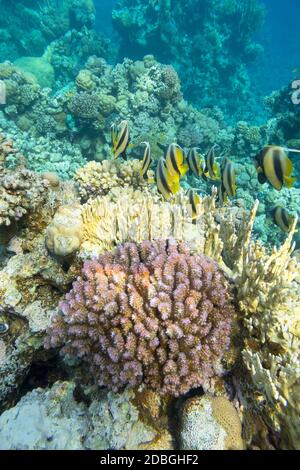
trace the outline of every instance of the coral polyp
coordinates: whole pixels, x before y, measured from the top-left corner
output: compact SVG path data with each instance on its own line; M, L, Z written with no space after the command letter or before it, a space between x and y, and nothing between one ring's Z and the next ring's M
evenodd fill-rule
M216 375L216 368L229 344L233 308L226 280L215 262L200 254L192 255L187 245L171 239L165 240L161 239L153 242L145 241L140 244L128 243L118 247L114 252L107 253L94 260L85 263L81 274L60 306L61 313L54 318L46 342L48 347L62 347L61 353L79 357L89 363L98 383L116 391L127 385L134 387L144 384L149 388L164 394L177 396L203 384L210 377Z

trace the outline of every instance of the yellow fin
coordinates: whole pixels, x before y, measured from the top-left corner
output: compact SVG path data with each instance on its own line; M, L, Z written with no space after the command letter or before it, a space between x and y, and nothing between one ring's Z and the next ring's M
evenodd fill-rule
M149 184L155 184L155 179L152 177L148 177L147 182Z
M287 159L287 167L286 165L287 175L288 177L292 174L293 170L293 164L291 160L289 159Z
M220 174L221 176L220 169L219 165L215 164L217 163L214 163L213 168L213 170L216 176L215 177L216 179L220 179Z
M189 168L188 164L186 162L182 164L180 168L180 172L183 177L187 172Z
M286 177L285 175L284 180L285 184L287 188L291 188L295 183L297 180L296 178L292 177Z
M179 181L175 181L173 182L169 185L169 186L172 193L173 194L177 194L175 193L179 192L180 188L180 183Z

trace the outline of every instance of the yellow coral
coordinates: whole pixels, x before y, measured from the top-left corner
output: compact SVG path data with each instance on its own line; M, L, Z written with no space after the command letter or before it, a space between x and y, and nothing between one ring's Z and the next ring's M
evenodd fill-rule
M148 185L146 181L140 176L141 161L137 160L132 160L124 162L121 160L105 160L101 162L92 161L77 171L74 178L78 185L81 197L85 200L108 194L113 188L124 187L131 187L135 189L146 189Z
M238 414L232 403L228 399L224 397L218 396L220 397L212 397L211 400L213 414L216 420L222 427L226 432L225 445L226 449L231 450L242 450L244 447L243 441L241 435L242 431L242 427L240 419Z

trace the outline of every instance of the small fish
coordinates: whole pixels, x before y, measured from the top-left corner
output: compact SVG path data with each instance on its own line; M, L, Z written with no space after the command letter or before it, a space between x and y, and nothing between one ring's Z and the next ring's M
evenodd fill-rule
M187 161L190 171L196 176L201 176L203 173L203 168L201 164L201 157L197 150L197 148L193 148L189 150L187 157Z
M168 148L165 154L165 159L168 170L171 176L175 177L176 175L183 176L185 175L189 168L185 158L185 153L183 149L177 144L173 143Z
M130 141L128 121L124 120L120 124L116 130L116 127L114 123L111 127L111 129L112 151L114 156L114 159L118 158L121 154L121 156L125 157L126 153L126 151L130 143Z
M162 157L159 161L157 166L156 173L156 181L157 187L159 191L168 202L172 198L173 194L175 194L180 190L179 175L172 176L168 171L165 159Z
M263 184L268 181L275 189L280 191L284 185L290 189L297 180L291 176L293 170L293 165L286 152L291 152L300 153L300 151L292 149L285 149L285 148L273 145L267 145L255 158L255 165L257 170L258 180L261 184Z
M288 233L294 220L294 217L290 214L285 209L280 206L276 206L276 207L272 209L271 214L273 218L275 223L281 230Z
M201 199L200 197L195 190L191 189L189 189L187 193L188 198L192 209L192 220L195 224L197 218L199 217L197 206L201 203Z
M216 156L215 155L215 150L217 146L215 143L207 153L205 159L205 166L204 173L207 178L208 175L210 179L215 180L219 180L220 178L220 169L216 162L215 161Z
M233 162L231 161L227 158L226 157L223 161L221 169L221 182L223 189L228 197L235 197L236 195L236 176Z
M144 179L146 176L151 164L151 150L149 142L144 142L141 144L145 144L145 149L143 158L141 166L140 174Z

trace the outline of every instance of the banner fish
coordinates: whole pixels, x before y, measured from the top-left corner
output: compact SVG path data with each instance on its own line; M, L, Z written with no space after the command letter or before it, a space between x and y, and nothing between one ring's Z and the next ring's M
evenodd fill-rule
M196 176L200 176L203 174L203 170L204 170L201 164L201 157L197 150L197 148L193 148L189 150L187 157L187 161L190 171Z
M215 161L216 156L215 154L215 150L218 145L216 144L211 147L211 148L207 153L205 159L205 166L204 173L207 178L208 175L210 179L215 180L219 180L220 178L220 169L216 162Z
M124 120L116 127L115 123L111 127L111 137L112 151L115 159L120 156L126 157L126 151L129 146L130 142L129 130L128 121Z
M172 177L175 177L176 175L183 176L185 175L189 168L185 158L185 153L183 149L177 144L173 143L168 148L165 154L165 159L168 171Z
M144 142L141 144L145 144L145 149L143 158L141 166L140 174L144 179L146 176L151 164L151 150L149 142Z
M258 176L258 181L262 184L268 181L276 190L280 191L284 185L290 189L297 179L291 176L293 170L293 164L285 152L290 151L298 153L299 151L294 150L272 145L268 145L255 157L255 164Z
M281 230L288 233L294 220L294 217L290 214L285 209L280 206L276 206L276 207L272 209L271 214L273 218L275 223Z
M189 189L187 193L188 198L192 209L192 220L194 223L199 216L197 206L201 203L201 199L200 197L195 190L191 189Z
M176 194L180 189L180 178L178 174L174 175L171 175L167 167L165 159L162 156L158 162L156 173L156 181L157 187L159 191L168 202L172 198L173 194Z
M227 202L227 197L236 197L236 175L233 162L226 158L222 161L221 170L221 183L218 189L218 196L220 204L223 205L224 202Z

